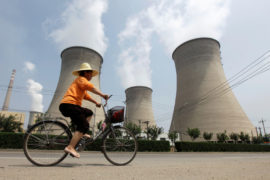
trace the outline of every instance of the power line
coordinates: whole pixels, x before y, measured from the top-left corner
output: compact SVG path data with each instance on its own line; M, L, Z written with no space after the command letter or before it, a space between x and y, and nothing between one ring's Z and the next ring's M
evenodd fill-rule
M200 104L209 102L209 101L220 97L231 91L231 89L236 87L250 79L260 74L269 70L270 68L269 62L267 62L267 63L254 70L254 71L243 78L239 80L230 87L227 81L225 81L216 87L207 92L207 93L197 100L192 102L193 103L187 103L183 106L181 108L185 110L192 109L196 106ZM230 78L229 77L229 82L236 80L247 73L249 73L252 69L260 64L270 57L270 53L269 55L270 50L268 50L261 56L244 68L239 72L235 75Z

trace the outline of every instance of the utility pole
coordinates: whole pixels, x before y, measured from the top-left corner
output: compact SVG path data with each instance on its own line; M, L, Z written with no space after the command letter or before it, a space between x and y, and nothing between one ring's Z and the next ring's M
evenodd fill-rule
M266 132L264 124L265 120L261 119L263 120L259 121L259 123L262 123L264 132L265 137L266 136Z
M258 127L255 128L257 137L258 137Z
M259 127L260 136L262 137L261 127Z

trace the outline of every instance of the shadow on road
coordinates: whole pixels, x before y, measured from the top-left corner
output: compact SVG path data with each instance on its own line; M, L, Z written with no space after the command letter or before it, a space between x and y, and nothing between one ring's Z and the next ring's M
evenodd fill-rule
M83 164L67 163L63 163L53 166L43 166L27 165L23 164L19 165L7 165L10 167L37 167L41 168L48 167L61 167L68 168L77 167L90 166L94 166L96 167L101 166L105 167L103 166L112 166L114 165L104 164L95 164L97 163L93 164L95 163L91 164Z

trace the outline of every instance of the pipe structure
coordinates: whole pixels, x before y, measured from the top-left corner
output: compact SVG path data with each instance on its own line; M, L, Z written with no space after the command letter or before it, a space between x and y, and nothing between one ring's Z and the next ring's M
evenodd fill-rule
M203 140L202 135L204 132L213 133L213 139L216 139L216 134L226 131L227 135L233 132L238 133L243 132L249 134L253 131L255 132L255 128L239 104L230 87L225 76L221 61L220 50L220 45L217 40L209 38L199 38L188 41L177 47L172 56L175 63L177 78L177 90L174 111L172 121L170 127L170 131L176 131L180 133L181 140L191 140L186 130L189 128L198 128L201 133L201 137L197 140Z
M152 107L152 89L148 87L142 86L136 86L128 88L125 90L126 96L126 122L131 122L139 126L144 130L148 127L155 125L156 125L154 118Z
M17 70L13 69L9 84L7 92L5 98L4 103L2 109L4 111L8 111L10 100L11 95L14 81L15 77L16 71Z
M70 119L63 117L59 109L60 102L62 99L66 91L70 85L76 77L71 73L75 70L79 69L80 65L85 62L90 64L92 68L99 71L98 75L93 77L91 81L97 89L100 89L100 82L101 66L103 62L103 58L99 53L92 49L84 47L74 46L76 47L70 47L62 51L61 56L62 61L61 66L61 70L60 75L55 93L50 105L46 114L51 117L59 117L64 118L70 121ZM92 103L88 101L83 101L82 106L90 109L94 112L95 116L91 120L90 126L94 128L99 121L103 121L105 118L104 112L102 108L98 108ZM97 102L101 103L101 97L90 92L88 92Z

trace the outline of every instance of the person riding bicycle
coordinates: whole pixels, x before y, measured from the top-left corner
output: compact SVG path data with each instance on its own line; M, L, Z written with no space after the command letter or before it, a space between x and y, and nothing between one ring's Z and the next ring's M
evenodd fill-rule
M93 114L92 110L82 107L82 99L87 100L97 105L95 107L101 107L101 104L95 101L86 91L90 91L102 97L106 100L108 100L109 96L96 89L93 84L89 82L94 76L98 75L98 71L91 68L90 64L86 63L82 63L80 66L80 69L72 72L73 75L78 76L72 83L67 90L64 96L61 101L59 108L60 112L66 117L70 117L72 122L76 127L75 132L68 146L65 147L64 151L71 154L75 157L80 158L80 153L76 152L75 147L81 137L86 136L84 137L90 138L90 135L86 134L89 129L89 125L91 118Z

